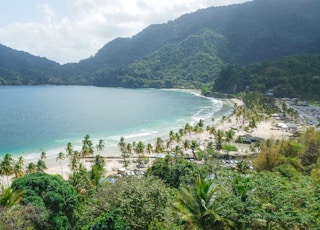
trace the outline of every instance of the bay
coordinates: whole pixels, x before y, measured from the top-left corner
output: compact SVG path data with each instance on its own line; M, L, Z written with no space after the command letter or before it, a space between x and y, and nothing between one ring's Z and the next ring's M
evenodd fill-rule
M116 146L122 135L128 140L137 140L148 141L169 132L169 130L176 130L184 126L187 122L192 124L201 119L210 119L218 116L230 109L230 107L222 109L222 101L206 98L191 92L170 90L146 89L103 88L87 86L1 86L0 91L0 156L9 153L15 155L23 155L27 153L38 153L51 150L64 148L68 142L72 142L74 146L81 145L81 140L88 133L93 141L104 140L107 146Z

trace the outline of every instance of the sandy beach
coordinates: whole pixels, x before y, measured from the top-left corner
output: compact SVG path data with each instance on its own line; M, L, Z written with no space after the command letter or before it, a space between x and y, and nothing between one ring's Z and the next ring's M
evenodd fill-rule
M243 127L248 126L248 121L237 117L233 114L232 110L227 113L221 114L221 118L214 120L206 120L204 125L207 126L215 127L216 130L227 131L232 129L234 132L234 138L244 135L248 135L265 139L271 138L278 139L286 139L292 134L283 129L275 128L276 120L272 117L261 121L256 124L257 127L246 132ZM105 168L106 172L105 176L108 176L117 174L119 170L131 171L138 168L136 163L132 163L125 167L122 160L120 148L117 146L107 146L101 151L95 151L95 155L99 154L105 158ZM44 160L47 167L46 173L63 175L66 180L71 172L69 166L69 160L67 157L63 160L57 160L57 155L51 154ZM184 140L188 139L189 141L198 140L200 149L204 149L208 142L215 140L215 136L205 129L200 133L194 133L190 135L185 135ZM241 144L231 141L230 144L237 146L238 150L234 152L227 153L230 155L237 156L248 156L253 153L248 144ZM232 99L222 99L223 105L233 105L242 106L243 102L238 99L234 98ZM93 157L82 160L82 161L86 168L90 169L92 164ZM40 158L40 153L38 159L25 159L25 166L30 162L36 163ZM153 157L144 168L138 170L144 170L152 164ZM183 154L192 156L191 150L187 151ZM164 137L160 137L164 140L168 140L169 136ZM65 150L63 154L67 155ZM94 147L97 143L93 143ZM81 150L76 148L73 150ZM155 145L155 142L150 144ZM138 138L136 142L140 141ZM156 152L151 155L154 156Z

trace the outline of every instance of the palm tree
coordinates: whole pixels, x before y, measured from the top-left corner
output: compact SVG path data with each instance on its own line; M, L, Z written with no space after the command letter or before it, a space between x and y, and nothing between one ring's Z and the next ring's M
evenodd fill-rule
M202 119L200 119L198 123L198 126L201 128L205 127L204 126L204 120Z
M217 136L216 139L216 148L217 150L221 150L222 148L222 143L223 131L219 130L218 129L216 136Z
M190 141L189 140L185 140L183 144L185 150L186 150L190 148Z
M182 218L185 223L186 227L192 229L225 229L232 226L233 224L232 222L219 216L215 211L215 200L219 195L220 189L213 184L214 180L205 180L199 176L194 186L190 187L181 187L177 200L174 204L174 209L177 214Z
M14 174L15 174L15 178L19 178L23 176L24 174L23 170L23 166L21 166L18 162L16 163L15 164L13 168Z
M233 140L234 136L234 134L235 134L233 130L229 129L231 130L229 130L225 132L226 138L226 142L228 142L228 143Z
M175 133L175 138L177 143L179 143L181 140L181 135L179 133Z
M153 150L153 146L149 143L147 145L147 150L148 154L151 154Z
M183 153L183 152L180 146L176 145L174 149L175 156L182 155Z
M78 151L74 151L69 163L69 167L72 172L74 172L78 170L79 170L80 162L80 153Z
M6 188L2 187L1 189L0 198L0 207L9 208L16 204L17 204L22 200L22 196L24 192L23 190L15 190L9 187L10 188Z
M194 159L197 159L197 157L195 153L195 150L199 147L199 143L197 141L193 140L191 143L191 147L190 145Z
M15 178L18 178L23 176L24 174L23 170L24 164L24 160L22 156L21 155L18 159L18 160L14 165L13 169L15 176Z
M185 130L181 128L180 127L179 132L180 137L183 137L185 133L184 131Z
M44 161L47 159L47 155L45 151L42 151L41 154L41 160L45 160Z
M14 173L13 169L14 165L14 161L11 155L10 154L6 154L2 160L0 164L0 170L1 174L7 176L7 183L9 186L9 176L10 176Z
M97 143L96 148L98 152L103 150L105 146L104 141L105 140L100 139L98 145Z
M39 159L36 165L36 171L40 172L44 172L47 168L47 167L45 163L41 158L40 161Z
M29 174L36 172L36 165L32 162L31 162L27 165L26 169L26 173Z
M83 143L82 148L82 155L84 158L94 153L93 147L92 147L93 145L90 139L90 136L89 135L85 135L84 140L81 142Z
M66 149L67 156L70 157L74 154L73 149L72 143L70 142L68 142L65 151Z
M63 176L62 159L63 161L65 158L65 156L63 152L59 152L57 157L56 158L57 162L59 159L60 163L60 166L62 174L61 175Z
M240 161L236 164L236 168L238 172L242 174L246 174L250 171L250 167L248 163L246 161L242 160Z
M157 153L162 153L164 150L163 141L161 137L157 137L155 149L156 154Z
M185 133L186 133L190 134L192 130L192 125L191 127L189 123L186 123L185 128L184 126Z
M139 141L136 146L135 151L136 153L140 155L140 154L144 154L145 148L145 146L143 142Z
M118 144L119 148L120 146L120 150L123 154L125 151L126 145L124 137L122 137L121 136L120 141Z

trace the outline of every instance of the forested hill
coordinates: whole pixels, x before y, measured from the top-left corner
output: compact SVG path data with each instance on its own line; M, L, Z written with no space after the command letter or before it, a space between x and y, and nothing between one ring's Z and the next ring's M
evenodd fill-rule
M43 59L34 57L29 63L24 61L22 66L5 64L6 55L0 48L0 74L1 84L61 84L91 84L101 86L146 87L199 87L205 83L211 83L219 74L221 70L230 64L246 65L268 60L273 60L286 56L300 54L320 53L320 0L255 0L243 4L203 9L196 12L184 15L177 19L164 24L150 26L131 38L118 38L108 43L92 57L76 63L61 66ZM16 53L10 53L10 60L16 60ZM21 81L12 81L12 76L19 76ZM39 76L36 81L32 77L34 72ZM30 55L25 53L18 53L22 55Z
M265 94L269 89L273 91L274 96L279 97L287 97L320 100L320 95L319 91L320 87L320 54L317 55L301 55L285 57L275 61L267 61L246 66L234 65L229 65L223 69L216 80L212 91L230 94L236 94L245 90L258 91Z
M25 52L21 51L14 50L8 47L4 46L0 44L0 85L17 85L40 84L56 84L60 82L60 70L61 66L57 63L41 57L37 57Z

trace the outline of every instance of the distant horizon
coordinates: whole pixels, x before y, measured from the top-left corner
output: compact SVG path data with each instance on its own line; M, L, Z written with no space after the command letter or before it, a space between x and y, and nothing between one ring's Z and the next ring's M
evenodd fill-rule
M93 56L106 44L115 39L121 37L130 38L150 25L164 23L176 19L184 14L213 6L219 6L236 4L246 2L251 0L217 0L213 1L209 0L169 1L133 1L129 3L125 0L109 1L107 3L99 1L74 0L65 2L60 0L46 0L45 2L37 0L31 0L27 2L22 2L17 0L13 0L9 2L1 2L0 5L2 12L0 16L0 44L15 50L26 52L32 55L45 58L60 64L75 63Z

